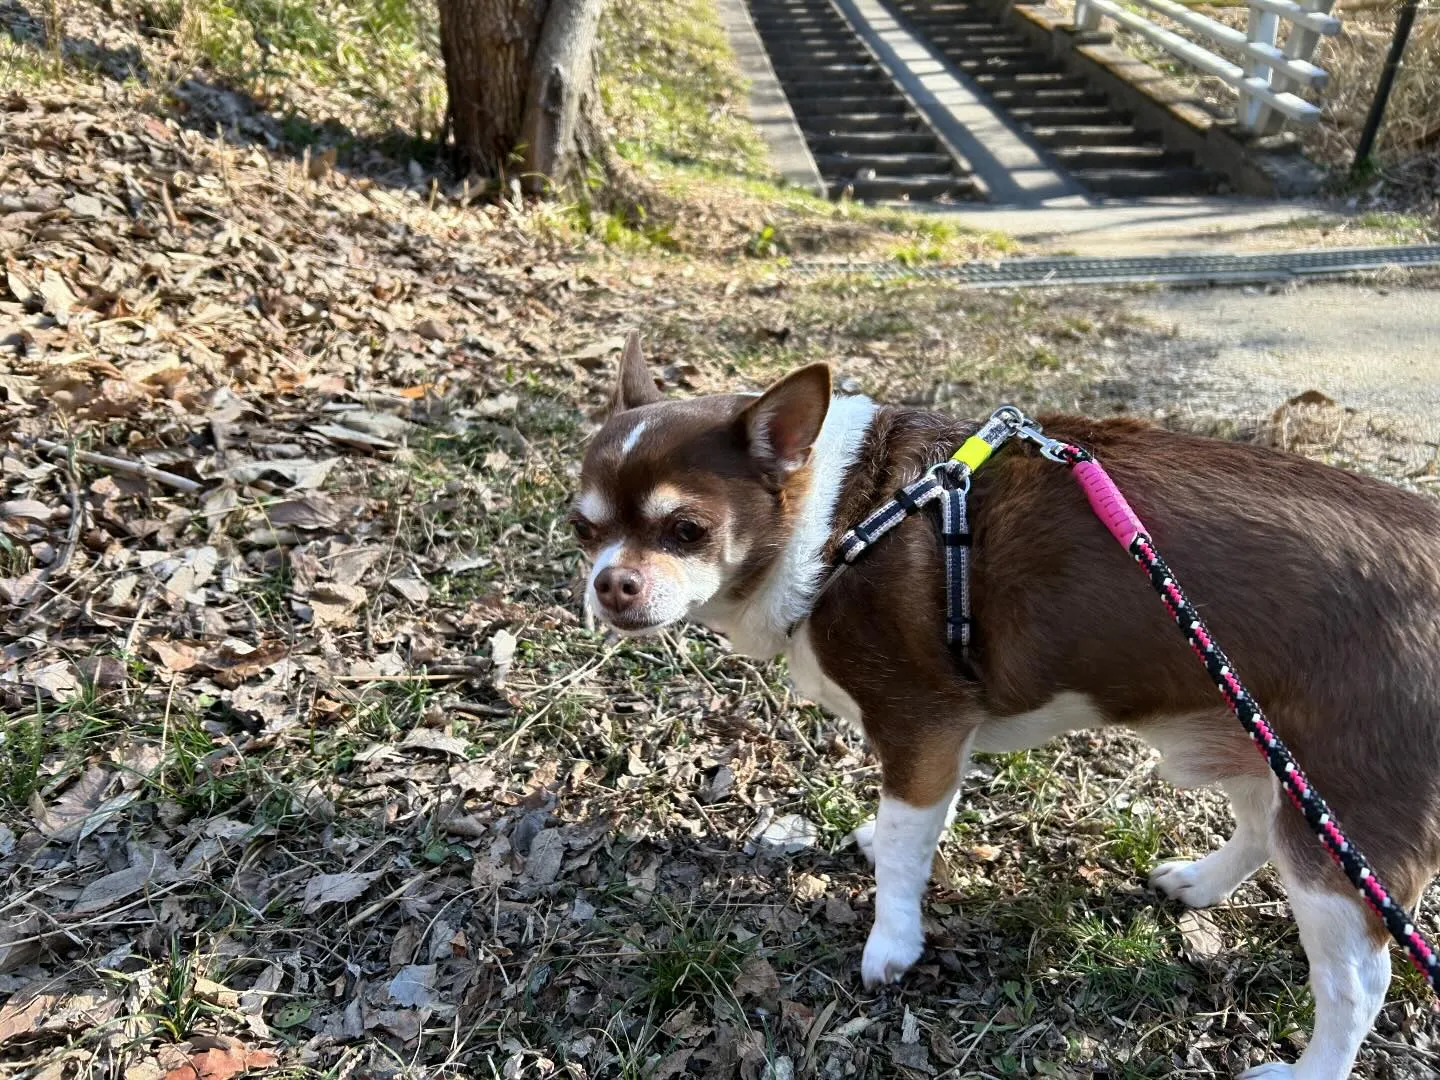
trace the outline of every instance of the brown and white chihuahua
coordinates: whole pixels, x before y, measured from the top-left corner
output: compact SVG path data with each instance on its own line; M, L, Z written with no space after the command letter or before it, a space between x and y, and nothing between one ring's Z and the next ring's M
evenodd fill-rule
M625 349L611 414L587 450L572 521L591 562L586 601L617 632L638 636L689 618L709 626L752 657L787 656L798 689L836 714L862 726L883 768L878 816L856 836L876 870L875 916L860 966L867 987L898 980L924 951L921 910L937 840L947 824L969 753L1029 749L1072 729L1118 726L1135 731L1163 753L1161 774L1179 787L1219 784L1229 795L1237 823L1233 838L1206 858L1157 865L1149 880L1157 890L1195 908L1218 904L1269 860L1285 884L1310 965L1316 1028L1297 1064L1259 1064L1245 1078L1343 1079L1384 1000L1390 974L1386 934L1309 833L1133 564L1096 519L1065 469L1014 443L976 473L971 494L974 638L968 679L944 638L944 560L934 524L914 514L815 599L843 532L962 442L978 425L933 412L880 406L863 396L834 397L825 365L805 366L762 393L663 401L633 335ZM1128 497L1292 751L1397 898L1413 908L1440 863L1440 508L1391 486L1263 448L1184 435L1130 421L1044 417L1046 433L1091 449Z

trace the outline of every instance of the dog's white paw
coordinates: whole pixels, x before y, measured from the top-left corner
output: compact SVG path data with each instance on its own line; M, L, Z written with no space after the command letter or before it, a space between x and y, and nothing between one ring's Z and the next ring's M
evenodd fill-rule
M1233 890L1234 886L1230 881L1217 881L1215 873L1207 873L1203 861L1182 861L1164 862L1153 869L1148 879L1149 887L1192 908L1207 908L1223 902Z
M1297 1075L1293 1065L1278 1063L1266 1063L1247 1070L1241 1074L1239 1080L1290 1080Z
M899 981L905 973L920 957L924 948L924 933L917 920L913 928L882 928L878 923L870 932L862 958L862 977L865 986L869 989Z
M874 849L874 837L876 825L875 817L871 817L856 828L850 835L870 865L874 866L875 862Z

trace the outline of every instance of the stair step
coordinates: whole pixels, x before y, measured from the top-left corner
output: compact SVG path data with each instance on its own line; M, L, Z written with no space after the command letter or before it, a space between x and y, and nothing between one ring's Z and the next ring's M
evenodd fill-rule
M789 100L845 96L876 95L886 99L900 96L898 89L879 71L863 79L832 79L820 78L796 72L792 69L781 76L780 81Z
M1221 177L1197 166L1154 170L1126 168L1079 169L1072 172L1074 178L1093 193L1119 197L1150 196L1212 192L1217 188Z
M1023 93L1044 91L1051 92L1066 90L1084 91L1088 84L1083 77L1072 76L1058 72L1006 73L977 72L972 76L976 85L990 93L1009 92Z
M857 112L848 114L827 114L813 113L807 116L797 116L797 120L807 137L825 137L864 134L897 133L906 134L921 132L928 133L918 117L895 114Z
M786 65L786 76L793 80L812 79L845 79L856 78L869 81L877 77L888 80L888 75L872 62L860 62L797 61Z
M803 49L773 48L769 49L769 56L778 76L792 65L801 65L827 63L860 64L873 62L870 55L858 47L851 48Z
M856 131L814 135L810 140L812 151L820 155L836 153L859 154L891 154L922 153L932 151L938 144L936 138L927 131L903 132L887 129L882 131Z
M909 110L909 104L897 95L892 98L868 97L824 97L791 99L791 106L797 117L808 116L843 116L847 114L858 116L883 115L902 118Z
M951 20L934 20L906 14L907 18L916 28L924 31L928 34L932 31L947 33L954 35L964 35L968 33L976 33L981 34L998 32L1004 29L991 19L979 19L971 21Z
M1009 89L998 89L988 94L994 101L1009 108L1020 109L1027 107L1054 106L1089 106L1108 110L1108 102L1103 94L1082 89L1064 88L1051 89L1042 86L1035 88Z
M809 48L793 48L777 43L767 45L767 51L774 62L853 63L870 61L870 55L857 43L852 42L848 44L815 49Z
M1162 169L1193 166L1193 155L1184 151L1174 151L1158 145L1101 145L1057 147L1052 149L1052 155L1071 171L1090 169L1125 169L1129 168Z
M757 27L768 48L792 49L803 48L826 48L859 47L859 43L848 29L842 27L831 30L812 32L799 32L783 29L769 29L762 27Z
M947 56L955 67L972 76L983 74L1064 73L1058 64L1046 57L1036 55L1026 50L1017 50L1013 53L976 55L958 58Z
M977 5L961 3L957 4L918 4L911 2L907 2L900 5L904 10L918 9L934 16L941 17L949 15L985 15L985 10Z
M1021 123L1033 127L1059 125L1094 125L1114 123L1118 117L1105 105L1072 105L1062 104L1017 105L1007 110L1012 118Z
M787 21L778 21L772 25L762 22L757 22L756 27L765 38L777 41L807 41L833 39L854 40L853 34L848 26L842 22L813 26L797 26Z
M1096 124L1063 124L1032 126L1029 132L1034 139L1047 147L1086 146L1148 145L1153 143L1152 138L1138 131L1131 125L1119 122Z
M943 51L953 50L977 53L996 48L1009 48L1032 52L1023 40L1008 31L993 28L987 31L982 31L960 34L948 32L926 35L928 42Z
M849 176L854 176L862 170L872 170L881 175L911 175L927 173L942 174L952 171L955 163L948 153L939 152L901 154L863 153L824 154L817 156L816 164L822 173Z
M832 186L831 197L839 197L848 189L853 199L866 201L929 200L947 196L954 199L970 199L976 197L978 190L972 178L949 175L936 176L916 176L901 178L878 178L863 181L843 180Z

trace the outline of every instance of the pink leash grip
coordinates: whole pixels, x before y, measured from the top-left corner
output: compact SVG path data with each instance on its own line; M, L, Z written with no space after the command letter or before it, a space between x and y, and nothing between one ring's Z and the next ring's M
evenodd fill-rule
M1095 513L1121 545L1128 549L1136 535L1146 533L1145 527L1110 477L1095 460L1085 460L1073 466L1072 473L1084 491Z

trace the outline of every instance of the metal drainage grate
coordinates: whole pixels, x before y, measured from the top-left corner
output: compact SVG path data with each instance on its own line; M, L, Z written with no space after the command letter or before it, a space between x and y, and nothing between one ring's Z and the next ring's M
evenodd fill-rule
M861 274L883 278L912 277L940 280L974 288L1143 283L1259 283L1397 267L1440 266L1440 244L1381 247L1345 248L1270 253L1123 257L1046 257L982 260L951 266L908 266L887 262L852 262L796 261L791 268L802 274Z

